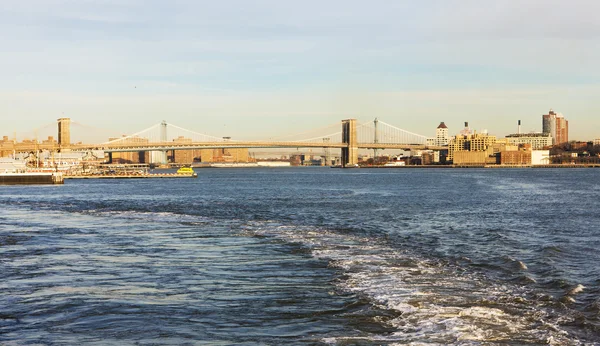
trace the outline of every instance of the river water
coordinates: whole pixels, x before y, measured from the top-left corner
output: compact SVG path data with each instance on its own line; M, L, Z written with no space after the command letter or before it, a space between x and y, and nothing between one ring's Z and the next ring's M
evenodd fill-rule
M288 168L284 169L202 169L197 179L101 180L69 180L62 186L0 186L0 345L291 345L295 344L376 345L600 345L600 169L370 169Z

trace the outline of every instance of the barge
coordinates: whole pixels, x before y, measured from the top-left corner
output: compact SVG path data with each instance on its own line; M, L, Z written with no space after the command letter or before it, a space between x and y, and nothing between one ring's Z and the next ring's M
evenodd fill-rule
M56 172L52 173L34 172L25 172L23 173L0 173L0 185L24 185L47 184L64 184L64 177L62 173Z

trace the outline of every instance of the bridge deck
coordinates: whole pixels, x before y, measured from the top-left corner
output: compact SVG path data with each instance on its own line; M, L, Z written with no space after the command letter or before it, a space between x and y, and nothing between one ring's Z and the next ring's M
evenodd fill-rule
M332 148L336 149L346 148L348 145L344 143L307 142L273 142L238 141L234 142L206 142L176 143L170 142L139 144L102 144L90 145L80 144L71 146L71 149L80 151L87 150L103 150L106 152L126 152L149 151L182 150L205 149L236 148ZM418 144L371 143L358 143L358 149L403 149L407 150L414 149L425 149L440 150L445 147L429 146Z

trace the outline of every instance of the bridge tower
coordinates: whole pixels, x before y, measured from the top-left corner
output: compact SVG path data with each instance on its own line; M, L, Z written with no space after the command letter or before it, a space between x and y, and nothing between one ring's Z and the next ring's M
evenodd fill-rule
M375 118L374 121L374 143L377 144L379 143L378 136L378 118ZM378 149L374 148L374 159L376 159L377 155L377 150Z
M163 120L160 125L161 125L160 132L160 141L162 142L166 142L167 140L167 124L165 120Z
M324 157L322 161L322 166L330 166L331 162L330 148L326 147L325 149L324 147ZM330 138L323 138L323 142L326 144L329 144L330 142Z
M341 149L341 162L343 167L353 166L358 164L358 145L356 123L356 119L348 119L342 121L342 142L348 146Z
M155 159L155 163L166 164L167 164L167 151L165 150L163 151L154 152L156 153L154 157ZM167 142L167 124L165 120L163 120L160 125L160 142L165 143L163 142Z

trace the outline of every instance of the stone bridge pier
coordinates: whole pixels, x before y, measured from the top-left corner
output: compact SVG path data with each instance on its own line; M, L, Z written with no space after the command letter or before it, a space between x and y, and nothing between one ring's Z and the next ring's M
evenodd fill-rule
M358 164L358 145L356 123L356 119L348 119L342 121L342 142L348 146L341 149L341 161L342 167L350 167L354 166Z

